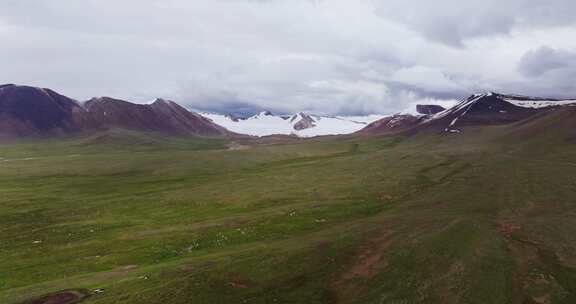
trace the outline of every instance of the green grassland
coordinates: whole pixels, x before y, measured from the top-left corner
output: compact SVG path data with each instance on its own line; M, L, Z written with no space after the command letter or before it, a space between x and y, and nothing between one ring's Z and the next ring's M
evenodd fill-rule
M158 135L116 131L69 139L33 140L0 144L0 303L19 303L54 292L72 289L88 294L83 303L548 303L576 303L576 147L570 136L553 131L530 136L519 136L515 126L470 128L460 135L425 133L412 136L354 136L311 139L244 140L167 138Z

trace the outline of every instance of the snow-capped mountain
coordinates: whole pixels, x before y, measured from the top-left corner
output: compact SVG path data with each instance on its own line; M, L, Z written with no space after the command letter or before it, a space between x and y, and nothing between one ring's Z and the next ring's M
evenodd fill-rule
M561 106L568 105L576 105L576 99L558 99L538 98L519 95L506 95L494 93L486 93L487 96L493 95L515 105L520 107L531 108L545 108Z
M249 118L239 119L228 115L205 113L201 114L215 123L235 133L257 136L282 135L293 135L301 137L309 137L329 135L335 135L350 134L359 131L371 123L386 116L383 115L353 116L337 116L333 117L313 115L303 113L299 113L289 116L282 116L274 115L269 112L262 112Z
M456 133L462 132L459 127L470 125L480 125L503 124L518 121L527 118L536 113L563 106L567 106L576 105L576 99L553 99L501 94L490 92L491 93L475 94L463 100L453 107L441 112L427 116L421 124L435 126L441 126L445 132Z
M461 133L464 127L506 124L521 121L539 113L545 113L569 106L576 106L576 99L557 99L533 97L518 95L501 94L490 92L489 93L475 94L462 100L454 106L444 110L440 107L429 105L417 105L418 112L424 115L415 116L407 114L388 116L371 123L359 132L359 134L379 134L401 132L409 130L416 131L428 130L452 133Z

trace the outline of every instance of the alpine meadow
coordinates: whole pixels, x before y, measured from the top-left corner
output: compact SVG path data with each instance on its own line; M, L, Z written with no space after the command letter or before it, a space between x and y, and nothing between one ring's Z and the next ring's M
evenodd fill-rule
M0 3L0 304L576 304L576 39L576 5L572 1L484 0L455 1L355 0L157 0L87 1L10 0Z

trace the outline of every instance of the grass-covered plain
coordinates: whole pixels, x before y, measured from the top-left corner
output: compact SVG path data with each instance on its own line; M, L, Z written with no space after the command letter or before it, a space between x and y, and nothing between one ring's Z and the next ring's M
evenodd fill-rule
M74 289L89 295L82 303L523 303L576 303L576 150L573 142L557 134L540 134L536 137L516 136L512 127L487 127L456 135L422 134L410 137L334 137L305 140L244 140L234 143L221 139L180 139L120 131L62 140L35 140L0 144L0 303L20 303L55 292Z

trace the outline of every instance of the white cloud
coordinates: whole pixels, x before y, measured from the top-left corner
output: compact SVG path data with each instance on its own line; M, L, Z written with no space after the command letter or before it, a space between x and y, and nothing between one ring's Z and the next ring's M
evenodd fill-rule
M402 68L396 71L392 76L390 80L402 83L407 85L416 87L426 91L437 92L444 92L453 91L458 92L463 86L450 79L448 75L438 69L424 66L414 66L412 67Z
M576 3L571 0L553 0L545 1L523 0L469 0L465 1L447 0L424 1L410 0L375 0L380 15L406 25L411 28L421 33L428 38L450 45L461 47L465 45L466 39L498 35L507 35L518 29L528 29L572 25L576 23L572 13L576 8Z
M561 0L542 2L512 0L496 5L480 0L463 1L347 0L139 0L113 1L109 0L7 0L0 3L0 57L3 61L0 71L0 83L19 83L50 87L79 99L108 95L144 103L158 96L170 98L197 108L234 111L236 107L244 109L268 109L281 112L314 111L330 114L357 113L390 113L404 110L415 102L435 102L449 100L481 89L531 94L576 95L576 88L568 82L558 83L559 74L550 73L539 78L541 92L535 90L532 81L518 68L527 52L546 46L555 49L575 49L573 19L570 15L572 2Z

